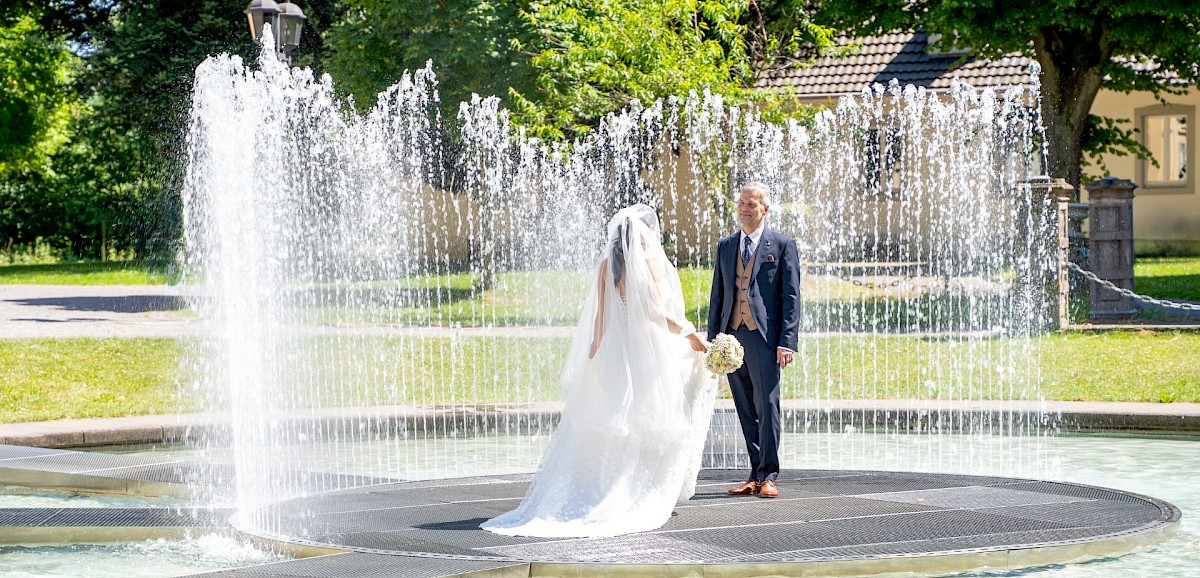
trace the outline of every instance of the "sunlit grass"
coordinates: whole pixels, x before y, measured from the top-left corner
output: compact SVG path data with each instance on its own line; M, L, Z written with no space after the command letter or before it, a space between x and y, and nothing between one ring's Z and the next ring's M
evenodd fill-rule
M806 336L800 361L783 373L783 397L793 399L1026 399L1155 402L1200 402L1196 360L1200 358L1200 334L1185 332L1057 333L1029 341L1005 338L967 341L901 336ZM559 400L559 380L570 339L564 337L378 336L296 337L267 365L298 403L324 406L462 404ZM188 348L172 339L0 340L0 422L172 413L198 409L189 378L181 377ZM1040 390L1031 389L1023 375L1040 376Z
M16 422L171 413L194 409L178 393L180 343L170 339L0 339L0 422Z
M106 262L90 261L82 262L38 264L0 265L0 284L71 285L123 285L166 284L176 281L173 276L162 270L140 266L129 262Z
M1181 299L1195 301L1200 301L1200 257L1159 257L1155 258L1136 258L1134 269L1134 290L1141 294L1164 299Z

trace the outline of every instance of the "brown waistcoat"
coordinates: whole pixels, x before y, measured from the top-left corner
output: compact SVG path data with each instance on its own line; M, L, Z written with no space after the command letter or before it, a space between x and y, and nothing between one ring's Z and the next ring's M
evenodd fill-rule
M744 323L750 331L757 331L758 327L750 310L748 290L752 271L758 247L744 266L740 254L736 256L736 275L735 279L736 293L736 298L730 321L730 329L736 329Z

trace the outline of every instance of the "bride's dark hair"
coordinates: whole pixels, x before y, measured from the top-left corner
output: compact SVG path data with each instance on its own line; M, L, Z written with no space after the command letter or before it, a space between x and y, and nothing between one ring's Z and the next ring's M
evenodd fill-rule
M625 247L628 247L631 241L632 227L632 221L627 217L624 222L620 223L617 227L616 234L613 240L610 261L610 265L613 272L613 280L614 286L620 286L624 278L626 266L625 257ZM621 241L624 236L624 242Z

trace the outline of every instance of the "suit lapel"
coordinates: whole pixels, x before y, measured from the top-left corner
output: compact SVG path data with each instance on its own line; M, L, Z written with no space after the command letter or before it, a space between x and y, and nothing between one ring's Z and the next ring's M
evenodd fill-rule
M725 272L724 278L728 280L726 284L731 286L735 284L734 280L736 276L736 264L738 249L737 245L738 235L736 232L727 244L728 249L720 257L721 262L720 265Z
M753 264L750 281L751 285L755 283L761 264L770 250L771 246L771 237L769 229L764 228L754 255Z

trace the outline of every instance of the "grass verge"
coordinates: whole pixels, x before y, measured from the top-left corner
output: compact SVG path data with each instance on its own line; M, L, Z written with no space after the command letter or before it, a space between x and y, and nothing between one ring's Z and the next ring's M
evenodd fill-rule
M178 385L180 344L174 339L17 339L0 341L0 421L7 423L73 418L114 417L187 411L193 408L179 404Z
M174 278L163 270L141 267L132 262L85 262L41 264L0 265L0 284L71 285L126 285L165 284L173 282Z
M1002 339L955 341L890 336L812 337L806 340L803 363L784 372L783 395L788 398L895 398L988 399L1038 396L1051 400L1157 402L1200 402L1200 383L1195 364L1200 352L1200 334L1181 332L1059 333L1030 341ZM559 396L558 379L570 340L550 337L476 338L374 336L350 338L342 336L300 340L284 345L265 370L277 374L297 406L315 403L330 407L369 404L459 404L553 400ZM56 340L0 340L0 422L7 423L72 418L107 417L192 411L199 402L180 385L185 345L172 339L64 339ZM1041 360L1030 369L1041 375L1040 391L1013 391L1008 366Z
M1158 258L1136 258L1134 269L1134 290L1138 293L1164 299L1181 299L1200 302L1200 257L1160 257Z

